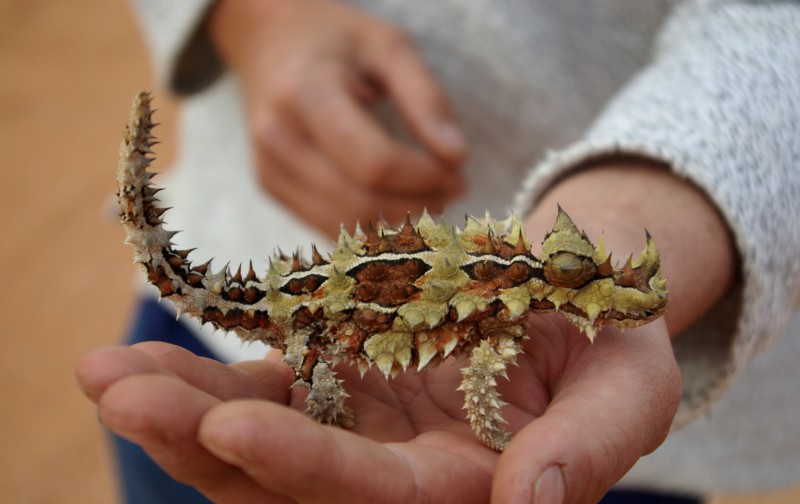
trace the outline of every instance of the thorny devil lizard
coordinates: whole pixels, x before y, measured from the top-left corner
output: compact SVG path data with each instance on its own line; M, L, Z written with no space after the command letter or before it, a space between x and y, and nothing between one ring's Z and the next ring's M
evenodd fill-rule
M193 264L188 260L189 250L174 249L171 239L175 233L162 228L164 209L156 206L157 189L150 185L151 147L155 142L149 93L139 92L133 103L118 163L119 203L127 239L150 282L182 312L235 334L245 341L259 340L283 351L285 360L296 372L296 384L309 388L306 413L316 420L349 428L355 427L354 413L344 404L348 395L330 367L341 359L356 363L362 375L374 364L388 379L412 367L421 370L434 367L449 357L469 358L459 390L464 392L464 408L475 435L490 448L503 451L512 437L504 428L496 380L520 351L531 312L559 311L593 340L598 328L606 323L627 328L643 324L663 314L668 302L665 281L660 275L658 253L649 234L645 250L633 262L630 257L622 267L613 266L600 241L596 248L560 208L554 228L543 240L541 258L533 255L521 221L515 215L506 220L469 218L463 230L435 221L425 212L415 226L408 219L398 230L381 223L365 232L358 227L352 237L343 228L334 250L326 259L312 246L312 259L276 256L262 277L251 268L244 277L225 268L214 274L208 264Z

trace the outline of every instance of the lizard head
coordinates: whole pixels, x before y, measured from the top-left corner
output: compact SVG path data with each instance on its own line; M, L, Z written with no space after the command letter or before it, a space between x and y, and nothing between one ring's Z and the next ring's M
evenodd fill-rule
M598 246L594 246L583 231L579 230L568 215L560 207L553 230L546 236L542 246L543 279L555 289L548 297L570 320L593 337L594 329L605 322L624 327L631 327L643 324L663 314L668 304L668 294L665 281L660 273L660 258L651 236L646 231L646 247L637 259L628 258L622 267L612 265L610 255L605 253L602 237Z

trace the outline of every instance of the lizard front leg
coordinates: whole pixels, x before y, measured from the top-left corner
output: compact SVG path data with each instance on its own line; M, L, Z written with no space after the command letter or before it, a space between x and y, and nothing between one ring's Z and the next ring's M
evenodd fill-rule
M309 393L306 402L306 414L322 423L335 424L347 429L352 429L356 425L354 412L344 404L348 395L342 385L343 381L335 377L336 373L331 369L329 363L320 357L314 364L311 378L308 383Z
M343 381L336 378L336 374L322 355L318 347L313 345L309 345L310 333L298 330L287 339L286 351L284 359L295 371L296 380L293 386L299 386L307 388L309 392L305 402L306 406L305 412L313 419L326 424L335 424L347 429L355 428L355 416L352 410L344 404L348 396L342 385Z

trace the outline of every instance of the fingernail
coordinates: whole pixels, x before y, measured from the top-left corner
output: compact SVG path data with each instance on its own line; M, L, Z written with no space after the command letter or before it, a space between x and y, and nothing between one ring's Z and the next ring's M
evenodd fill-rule
M460 153L466 150L466 139L458 127L451 123L444 123L439 126L437 132L437 137L442 145L444 147L449 151L456 153Z
M565 487L561 468L557 466L550 466L541 473L534 487L534 504L562 504L565 500Z

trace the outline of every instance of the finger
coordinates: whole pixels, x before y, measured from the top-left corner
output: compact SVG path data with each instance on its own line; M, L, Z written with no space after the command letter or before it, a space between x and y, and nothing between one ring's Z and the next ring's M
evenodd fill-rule
M287 125L279 126L271 121L263 122L259 134L262 140L258 162L258 175L264 187L279 200L301 217L333 238L337 236L341 223L365 222L374 221L381 213L390 222L401 222L407 213L418 214L426 207L432 212L440 212L444 206L444 199L431 197L427 198L411 197L373 192L359 187L343 176L342 171L323 155L317 147Z
M622 335L608 331L600 334L595 344L570 364L556 390L550 406L542 417L530 423L518 433L498 463L493 485L492 502L563 502L570 503L597 502L640 457L656 448L666 436L679 399L680 380L663 320L646 327L629 331Z
M120 379L133 375L154 374L180 377L196 387L214 396L224 400L243 397L257 397L285 403L288 399L288 391L293 379L291 370L285 364L257 361L243 363L230 367L213 360L201 358L180 347L158 342L146 342L131 347L113 346L99 348L85 355L76 366L76 376L80 387L93 402L97 402L108 387Z
M426 502L485 502L488 497L493 462L485 459L495 456L473 442L473 453L454 453L417 443L383 445L344 430L320 425L296 411L269 403L249 401L239 401L217 407L205 417L200 427L200 441L223 460L239 467L266 488L304 503L369 502L401 503ZM463 437L451 444L464 443Z
M99 415L104 424L115 433L141 446L156 463L175 479L196 488L217 502L237 503L258 502L285 502L283 498L264 490L237 468L226 463L207 451L197 440L197 429L203 415L220 401L210 395L196 389L176 377L152 375L138 375L125 378L112 385L102 397L99 404Z
M284 363L262 359L227 365L212 359L198 357L182 347L158 342L145 342L131 347L149 356L156 362L193 386L223 401L239 398L259 398L284 403L288 402L290 388L295 379L294 374L290 367Z
M417 137L442 160L455 167L463 162L467 153L467 143L454 118L448 101L440 86L407 36L396 29L384 29L376 33L364 46L364 64L393 99Z
M160 365L147 355L140 351L129 347L116 345L98 348L93 350L82 357L77 364L75 374L80 388L89 399L96 403L109 386L124 377L136 374L171 374L171 372Z
M319 78L303 86L295 86L292 97L279 106L305 128L324 153L329 156L351 181L369 190L427 197L458 194L461 182L458 175L425 153L403 145L391 139L381 126L348 92L339 68L334 67L318 71Z

